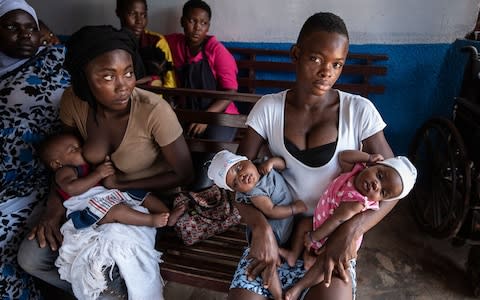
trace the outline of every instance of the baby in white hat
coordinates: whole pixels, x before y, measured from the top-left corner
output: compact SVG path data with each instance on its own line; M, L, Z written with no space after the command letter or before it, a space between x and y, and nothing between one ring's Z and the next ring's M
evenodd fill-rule
M354 150L347 150L339 153L339 163L343 173L332 181L320 199L315 209L313 218L307 218L300 221L296 228L291 250L280 248L280 255L285 258L288 264L292 266L303 251L304 262L305 268L309 270L302 279L285 293L285 299L296 299L304 289L315 285L324 280L322 267L315 263L315 257L312 253L318 253L328 236L344 222L366 209L378 210L380 201L391 201L401 199L408 195L414 185L417 174L416 169L406 157L401 156L385 159L379 154L371 154ZM361 239L357 243L357 247L360 247Z
M300 200L294 200L288 187L283 177L277 170L282 171L285 167L285 161L279 157L274 157L267 160L257 167L247 157L234 154L226 150L222 150L216 154L212 160L208 170L208 176L218 187L232 191L236 191L236 201L247 204L252 204L261 211L266 217L275 235L279 245L285 244L288 240L291 234L293 226L293 215L305 212L307 208L304 202ZM270 291L276 300L282 298L282 290L278 276L269 287Z

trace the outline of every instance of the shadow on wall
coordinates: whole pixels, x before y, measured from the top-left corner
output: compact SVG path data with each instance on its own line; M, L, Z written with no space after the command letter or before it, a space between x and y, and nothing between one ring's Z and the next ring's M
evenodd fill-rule
M382 45L375 44L369 45L350 45L350 52L378 54L386 54L390 59L380 64L386 65L388 70L386 76L372 77L371 82L386 86L385 94L373 94L369 97L378 109L387 124L385 134L396 155L404 155L408 153L408 149L416 130L428 119L435 115L439 116L451 117L455 95L459 95L465 65L467 61L468 55L460 50L463 46L477 44L477 49L480 42L461 39L451 44L426 44ZM285 50L290 48L291 44L281 43L255 43L225 42L226 47L242 47L268 49L278 49Z

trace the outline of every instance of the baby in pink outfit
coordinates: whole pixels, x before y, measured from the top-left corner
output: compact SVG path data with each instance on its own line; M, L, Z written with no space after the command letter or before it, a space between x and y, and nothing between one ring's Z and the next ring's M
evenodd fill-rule
M290 300L297 299L301 292L306 288L316 285L324 280L322 266L315 264L315 254L319 254L322 246L330 234L340 225L362 211L369 209L379 209L379 201L391 201L401 199L408 195L415 182L417 173L416 169L406 157L402 156L386 159L381 154L371 154L354 150L349 150L339 153L339 162L343 173L332 181L321 197L314 211L313 220L309 218L301 220L297 226L292 242L292 250L280 248L280 255L285 258L288 264L293 266L303 250L304 266L308 271L302 279L286 292L285 299ZM361 237L357 242L357 251L361 244Z

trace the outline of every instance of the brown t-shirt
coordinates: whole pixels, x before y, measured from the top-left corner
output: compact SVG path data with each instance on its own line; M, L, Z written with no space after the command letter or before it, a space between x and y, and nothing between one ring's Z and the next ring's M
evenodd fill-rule
M109 155L116 168L122 172L118 174L121 180L130 180L149 177L167 171L170 167L163 158L160 148L173 142L182 135L182 128L174 112L169 104L158 95L135 87L131 99L131 109L128 124L122 141L117 149ZM75 95L71 87L65 90L60 103L60 118L65 125L77 128L85 141L88 136L86 125L89 107L87 102L83 101Z

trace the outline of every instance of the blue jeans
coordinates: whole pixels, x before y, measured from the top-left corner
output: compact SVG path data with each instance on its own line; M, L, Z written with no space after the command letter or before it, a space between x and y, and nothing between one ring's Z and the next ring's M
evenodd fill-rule
M21 244L17 255L17 259L19 264L25 271L31 275L41 279L50 284L71 294L73 294L70 283L61 279L54 262L58 256L58 251L52 251L49 247L41 248L39 246L37 240L29 240L25 239Z

